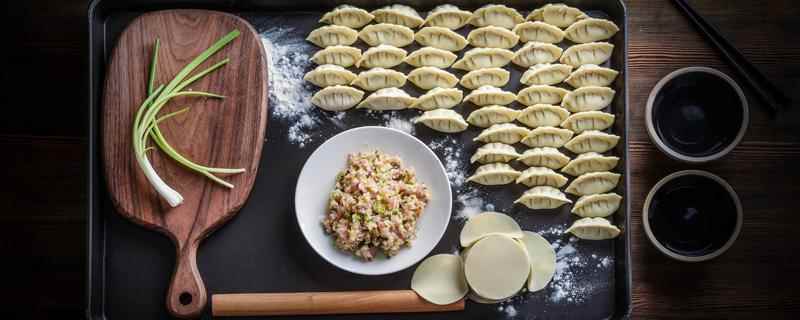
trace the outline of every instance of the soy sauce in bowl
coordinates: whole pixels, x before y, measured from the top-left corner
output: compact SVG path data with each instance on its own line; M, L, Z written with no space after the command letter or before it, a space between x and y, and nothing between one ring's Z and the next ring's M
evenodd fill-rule
M688 170L675 173L663 179L652 189L645 202L644 215L644 222L647 235L656 247L668 256L684 261L703 261L717 256L729 248L737 236L741 225L741 208L738 198L732 188L723 179L704 171Z
M703 67L691 67L673 71L656 84L651 93L646 106L646 123L648 134L658 148L671 157L683 161L695 163L715 160L730 152L741 140L746 130L749 120L747 101L741 89L730 77L714 69Z

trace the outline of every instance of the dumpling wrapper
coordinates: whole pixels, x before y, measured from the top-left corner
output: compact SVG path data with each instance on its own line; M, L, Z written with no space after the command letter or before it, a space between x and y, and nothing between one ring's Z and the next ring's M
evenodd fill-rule
M523 231L523 238L517 239L525 248L529 258L531 266L531 273L528 279L527 286L529 292L534 292L545 288L552 279L555 273L556 267L556 257L555 252L549 242L538 234L530 231Z
M495 212L484 212L469 219L462 229L460 236L460 245L465 248L469 247L482 238L492 235L504 235L513 238L521 238L523 234L519 224L512 218L506 214Z
M481 304L498 304L508 300L508 299L497 300L489 299L482 297L473 291L470 291L467 295L468 299Z
M508 298L518 293L525 285L531 270L529 258L523 247L513 239L504 235L490 235L481 239L471 247L469 254L465 261L465 276L471 289L481 297L492 300L499 300Z
M411 280L411 288L424 299L432 303L439 305L446 305L456 302L464 297L469 290L464 274L463 262L460 256L451 254L438 254L425 259L417 268L414 273Z

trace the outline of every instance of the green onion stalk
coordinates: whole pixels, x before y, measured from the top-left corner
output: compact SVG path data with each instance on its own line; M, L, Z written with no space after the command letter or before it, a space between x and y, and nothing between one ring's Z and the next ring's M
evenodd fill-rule
M216 168L199 165L183 156L168 143L159 128L159 123L187 111L190 107L185 107L166 115L158 116L159 111L173 98L182 96L224 99L223 95L199 91L181 91L194 82L230 62L228 58L222 60L190 77L189 76L197 67L240 35L239 30L234 30L221 38L189 63L168 83L155 87L156 70L160 41L156 39L153 50L153 57L151 61L147 89L148 96L139 107L134 119L132 138L137 162L148 181L162 198L173 208L183 203L183 196L164 182L152 166L146 152L155 148L147 146L148 140L153 140L158 148L172 159L188 169L196 172L227 188L233 188L234 185L220 178L214 174L233 174L245 172L244 168Z

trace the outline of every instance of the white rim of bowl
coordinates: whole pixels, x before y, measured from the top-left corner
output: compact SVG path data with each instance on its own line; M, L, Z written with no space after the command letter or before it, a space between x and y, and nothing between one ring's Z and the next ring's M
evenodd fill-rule
M720 158L726 155L736 147L741 141L748 128L749 122L749 108L747 100L740 86L731 78L727 75L715 69L707 67L698 67L696 66L679 69L672 72L660 80L652 89L647 100L645 118L647 131L650 138L655 144L658 149L675 159L691 163L700 163L712 161ZM716 153L706 156L696 157L683 154L672 149L663 142L656 132L653 121L653 105L655 98L666 83L678 76L692 72L704 72L718 77L724 80L733 87L739 97L743 113L742 122L736 136L728 146Z
M661 179L649 192L644 203L642 222L647 236L651 243L662 253L669 257L680 261L689 262L698 262L710 260L722 254L730 248L736 240L740 234L743 217L741 202L737 194L728 182L718 176L706 171L700 170L683 170L671 174ZM651 202L654 196L661 188L665 184L677 178L689 175L696 175L712 179L723 187L729 194L733 200L736 208L736 224L733 232L724 245L718 249L708 254L700 256L690 256L682 255L670 250L664 246L657 240L652 232L649 222L649 210Z
M294 197L295 205L295 217L299 228L306 242L314 251L321 258L331 265L343 270L356 274L365 275L367 276L393 274L405 270L427 257L440 241L449 227L449 223L452 218L452 207L450 213L444 228L438 233L436 244L424 255L418 260L394 271L374 273L366 272L362 272L358 270L341 266L335 263L322 254L315 245L313 245L302 226L299 215L297 213L297 189L300 185L296 183ZM438 160L438 156L424 143L417 138L403 131L394 128L378 126L363 126L346 130L331 137L317 147L306 159L300 172L297 177L298 182L304 171L307 163L318 150L338 136L357 131L368 129L380 129L392 131L406 135L421 145ZM452 187L449 179L446 179L448 188L447 198L447 202L452 204ZM437 162L443 172L447 172L440 160Z

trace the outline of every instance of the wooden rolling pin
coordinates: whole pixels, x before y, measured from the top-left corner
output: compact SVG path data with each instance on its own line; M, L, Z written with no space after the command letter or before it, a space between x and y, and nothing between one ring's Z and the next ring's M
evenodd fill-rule
M390 313L431 312L458 311L463 310L465 306L463 299L455 303L447 305L437 305L426 301L410 290L386 290L382 291L321 292L220 294L212 295L212 315L217 316L262 316L285 315L314 315L337 314Z

